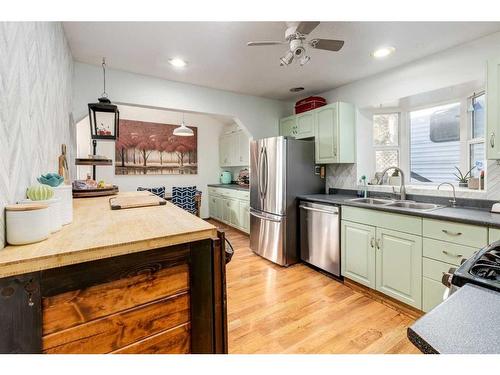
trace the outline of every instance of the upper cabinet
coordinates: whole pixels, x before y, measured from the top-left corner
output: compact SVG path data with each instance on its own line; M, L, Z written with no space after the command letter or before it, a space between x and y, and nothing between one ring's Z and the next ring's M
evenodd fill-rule
M487 159L500 159L500 81L500 59L488 60L487 67L487 93L486 97L487 125L486 141L487 149Z
M242 130L221 136L219 143L219 163L221 167L244 166L249 166L249 139L245 133Z
M297 117L295 116L291 116L284 118L280 119L279 126L279 135L281 136L285 136L296 137L297 133Z
M303 113L296 116L297 120L297 132L295 138L300 139L314 137L315 135L314 117L314 113L310 111Z
M315 137L315 162L319 164L346 163L356 163L356 119L355 108L352 104L341 102L337 102L306 112L297 115L284 118L280 120L280 135L294 137L298 139L309 138Z

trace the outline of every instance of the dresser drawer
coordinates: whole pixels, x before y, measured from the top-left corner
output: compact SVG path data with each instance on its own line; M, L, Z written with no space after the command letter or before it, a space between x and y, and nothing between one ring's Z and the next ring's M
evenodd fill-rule
M473 247L481 248L487 245L488 232L488 228L473 225L457 223L445 221L429 219L423 219L423 236L436 239Z
M423 256L429 258L430 258L455 265L460 265L461 260L464 258L466 259L473 255L473 253L480 249L479 247L470 247L432 239L424 238L423 241Z
M443 273L447 273L451 267L456 267L456 264L447 263L424 257L423 260L423 276L433 280L441 283Z
M423 295L422 308L424 312L428 312L438 305L443 301L443 297L446 287L439 282L425 277L423 279Z

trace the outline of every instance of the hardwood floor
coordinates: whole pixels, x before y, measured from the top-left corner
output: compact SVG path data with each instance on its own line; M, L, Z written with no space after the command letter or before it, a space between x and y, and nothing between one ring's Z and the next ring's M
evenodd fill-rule
M229 352L234 354L261 353L420 353L406 338L406 328L413 323L413 319L338 282L318 272L303 264L299 264L286 268L275 265L256 255L250 250L248 236L221 223L210 221L216 225L224 229L235 250L233 258L227 269Z

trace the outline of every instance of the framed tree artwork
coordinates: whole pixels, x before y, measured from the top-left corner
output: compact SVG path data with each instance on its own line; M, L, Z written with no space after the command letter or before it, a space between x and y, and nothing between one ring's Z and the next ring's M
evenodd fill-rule
M173 132L178 125L119 119L119 135L115 144L115 175L144 175L197 174L197 127L188 127L194 131L194 136L186 137L175 136Z

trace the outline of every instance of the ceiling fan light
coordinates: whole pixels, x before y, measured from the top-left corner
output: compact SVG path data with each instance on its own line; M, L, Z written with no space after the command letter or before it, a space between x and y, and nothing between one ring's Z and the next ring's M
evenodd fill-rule
M285 56L281 57L280 60L280 64L281 66L288 65L293 61L294 55L292 51L288 51Z
M304 55L300 60L300 62L299 60L301 66L303 66L309 62L310 60L310 56Z

